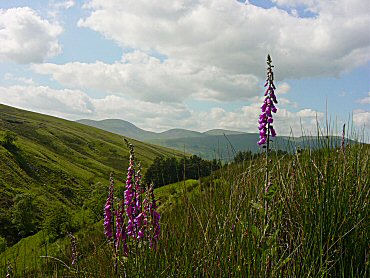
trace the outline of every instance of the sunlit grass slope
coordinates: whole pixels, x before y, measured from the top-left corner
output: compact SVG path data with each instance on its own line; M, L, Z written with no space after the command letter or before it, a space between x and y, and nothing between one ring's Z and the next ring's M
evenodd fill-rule
M125 177L128 164L128 151L122 136L77 123L49 116L17 109L0 104L0 138L7 130L15 133L17 138L13 147L7 148L0 144L0 236L7 238L16 231L11 226L11 214L13 203L13 198L18 194L27 192L35 196L37 205L46 211L48 206L55 200L71 208L80 207L89 195L93 186L99 182L107 182L110 172L114 172L117 177ZM157 155L172 156L179 156L178 152L165 148L139 142L135 140L130 140L136 147L137 160L141 160L144 170L148 167Z

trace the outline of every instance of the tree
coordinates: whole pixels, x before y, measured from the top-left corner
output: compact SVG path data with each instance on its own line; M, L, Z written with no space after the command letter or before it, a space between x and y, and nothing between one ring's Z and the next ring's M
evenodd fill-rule
M14 200L14 204L12 214L12 222L17 229L20 236L23 237L33 234L37 232L40 220L41 212L37 206L34 199L36 199L31 194L27 193L22 193L24 194L19 194L15 196Z
M156 157L153 162L148 168L146 173L144 177L146 183L154 182L155 187L159 187L168 184L177 182L183 180L184 178L189 179L198 179L201 177L209 176L211 172L217 170L221 168L221 162L216 160L212 161L204 160L200 157L194 155L189 158L185 157L180 160L176 160L176 158L172 157L165 158L161 156Z
M71 220L71 215L68 209L60 203L56 202L50 205L47 212L45 219L44 217L43 227L47 234L50 240L53 241L62 236L67 234L67 232L71 231L72 227Z
M104 206L106 201L107 191L107 187L102 184L100 182L92 186L92 189L89 198L87 198L84 202L84 208L85 208L91 212L92 216L93 223L97 222L103 218ZM124 195L122 194L118 194L121 192L117 192L122 188L118 185L116 187L116 195Z

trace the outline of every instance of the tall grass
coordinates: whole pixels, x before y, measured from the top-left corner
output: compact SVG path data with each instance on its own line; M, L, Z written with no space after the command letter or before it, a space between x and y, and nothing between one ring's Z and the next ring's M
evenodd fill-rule
M163 204L161 221L162 231L157 252L138 247L129 257L118 257L120 273L116 276L125 277L339 277L367 277L369 273L369 252L370 232L368 226L370 222L369 211L369 167L370 147L366 143L349 146L344 150L336 149L306 150L282 156L271 157L270 179L273 185L267 192L263 191L265 180L265 161L262 157L239 164L232 164L210 177L202 180L197 185L193 182L187 187L172 187L168 192L176 193L170 199L164 195L166 191L162 189L163 198L171 200ZM40 275L68 275L78 277L115 277L112 249L104 240L102 224L101 227L77 235L78 264L69 269L70 253L68 243L64 254L60 254L59 259L69 266L50 258L47 266L43 266L34 272L22 273L21 277L36 277Z

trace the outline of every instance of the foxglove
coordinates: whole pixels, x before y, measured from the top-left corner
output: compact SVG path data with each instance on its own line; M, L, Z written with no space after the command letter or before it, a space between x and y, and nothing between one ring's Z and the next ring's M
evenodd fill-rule
M272 125L274 120L273 119L272 113L276 113L278 108L274 105L278 103L276 97L275 92L276 88L274 84L274 77L272 69L273 68L272 61L269 54L267 57L267 66L268 64L267 73L267 77L266 82L264 86L267 87L264 95L265 97L264 101L261 107L261 113L258 121L259 125L258 129L259 129L260 140L257 142L259 146L260 145L268 144L269 139L270 135L275 138L276 132Z
M113 206L114 186L114 181L112 175L110 177L110 183L109 192L104 209L104 233L108 240L111 240L113 236L113 220L112 216Z

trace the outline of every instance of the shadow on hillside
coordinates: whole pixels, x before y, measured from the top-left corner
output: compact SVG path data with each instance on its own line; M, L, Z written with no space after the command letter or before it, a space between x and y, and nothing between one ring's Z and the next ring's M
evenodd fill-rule
M15 145L10 145L12 146L4 146L13 156L16 162L23 171L25 171L28 176L34 179L39 181L41 179L40 178L37 174L38 170L37 167L33 166L26 158L20 149Z

